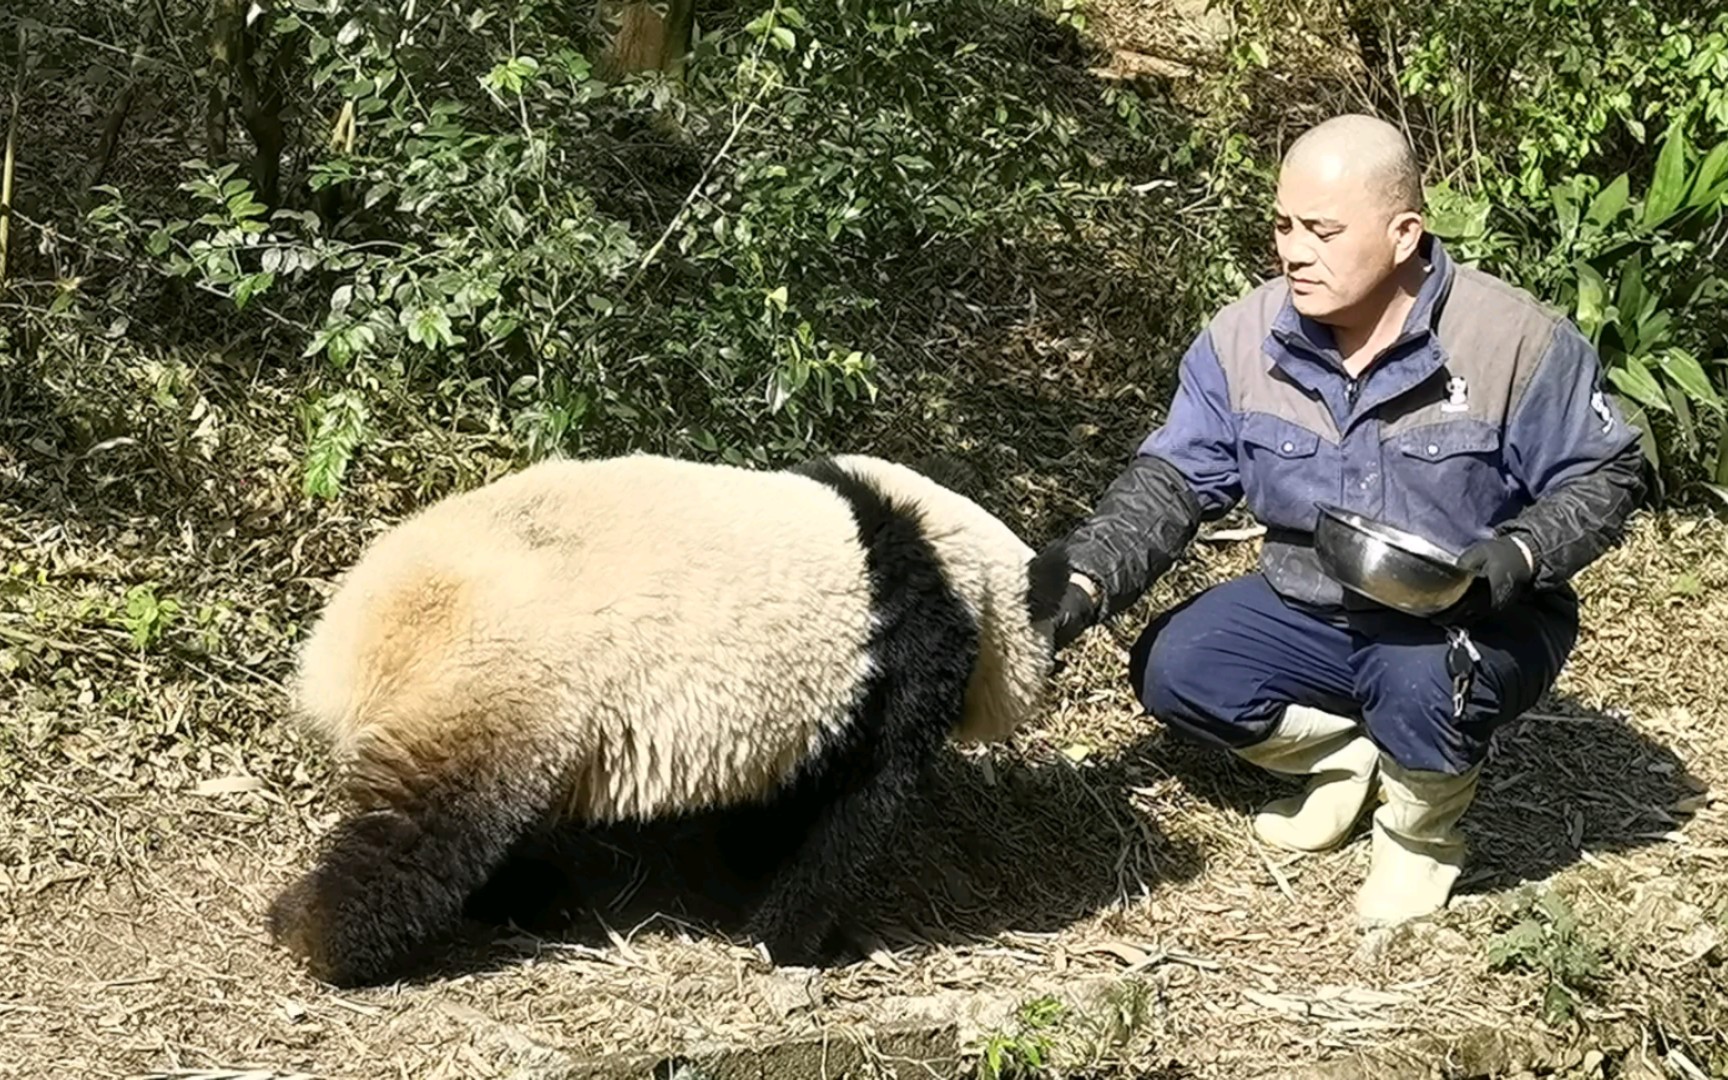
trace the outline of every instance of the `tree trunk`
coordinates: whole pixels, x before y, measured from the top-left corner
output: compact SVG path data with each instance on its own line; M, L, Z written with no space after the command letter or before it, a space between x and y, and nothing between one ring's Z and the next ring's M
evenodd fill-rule
M605 45L597 68L602 78L613 79L634 73L656 70L666 71L676 77L682 74L684 56L688 50L694 19L695 0L662 0L661 4L647 0L599 0L597 15Z
M243 28L244 0L213 0L207 38L211 64L206 106L206 154L212 167L226 158L229 120L229 84L232 67L240 58L240 38Z

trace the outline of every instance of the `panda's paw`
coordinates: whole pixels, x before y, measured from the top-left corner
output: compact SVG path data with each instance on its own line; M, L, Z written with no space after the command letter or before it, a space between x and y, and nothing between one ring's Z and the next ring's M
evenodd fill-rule
M321 939L318 929L322 921L321 913L315 909L316 896L311 875L305 875L292 882L273 899L265 912L265 924L270 940L288 952L292 957L315 968L323 966Z
M834 967L844 967L867 959L869 952L868 948L849 926L837 919L822 938L821 949L823 966Z
M828 918L789 924L785 920L774 926L765 925L759 916L746 931L751 940L761 943L766 949L773 965L777 967L829 968L845 966L864 959L867 953L851 930L840 920Z
M800 938L761 939L769 954L771 963L777 968L813 968L825 966L825 952L818 941L804 937Z
M314 871L302 876L283 889L273 900L266 911L266 929L271 941L300 963L312 978L340 987L362 985L373 973L368 965L365 945L355 939L354 929L339 919L321 877Z
M801 919L789 917L774 905L763 905L744 928L746 936L766 948L774 965L778 967L820 967L824 958L824 944L830 925L827 919Z

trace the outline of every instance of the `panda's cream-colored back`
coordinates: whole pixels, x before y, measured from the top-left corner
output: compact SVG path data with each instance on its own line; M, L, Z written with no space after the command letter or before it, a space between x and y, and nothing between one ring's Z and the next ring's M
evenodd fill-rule
M849 508L832 490L793 475L639 455L596 461L551 460L429 507L379 539L346 576L303 649L296 701L306 720L352 762L352 782L360 798L398 798L415 777L459 768L503 766L530 775L555 776L568 810L593 821L692 809L766 791L846 717L867 660L871 595Z
M963 718L952 737L964 741L995 741L1005 739L1037 713L1052 665L1051 626L1032 624L1027 612L1028 567L1035 553L1011 528L976 502L909 467L869 455L836 455L835 464L867 480L888 496L919 508L929 539L952 586L979 624L979 653L966 698Z

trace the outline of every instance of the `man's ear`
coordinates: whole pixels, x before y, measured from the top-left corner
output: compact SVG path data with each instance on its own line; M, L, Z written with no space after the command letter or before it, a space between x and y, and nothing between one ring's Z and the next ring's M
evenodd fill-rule
M1425 220L1418 211L1405 211L1394 215L1388 225L1389 232L1395 244L1395 262L1402 263L1415 253L1425 231Z

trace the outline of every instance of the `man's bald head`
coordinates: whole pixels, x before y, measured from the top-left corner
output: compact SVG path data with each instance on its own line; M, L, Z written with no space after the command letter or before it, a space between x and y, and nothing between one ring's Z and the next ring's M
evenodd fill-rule
M1362 114L1343 114L1320 123L1299 136L1288 149L1282 163L1283 169L1313 170L1333 182L1356 183L1382 201L1382 208L1389 214L1422 211L1423 203L1421 172L1412 149L1397 127L1379 118Z

